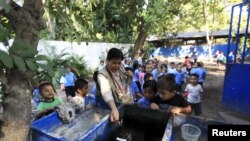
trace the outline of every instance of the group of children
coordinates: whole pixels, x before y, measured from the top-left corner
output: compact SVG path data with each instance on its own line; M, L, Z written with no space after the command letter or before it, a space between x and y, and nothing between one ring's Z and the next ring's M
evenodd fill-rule
M58 105L63 103L63 101L57 94L52 83L45 81L46 82L41 82L38 88L34 88L33 91L33 99L35 102L35 108L38 112L38 113L52 110ZM89 88L89 84L87 80L80 78L79 78L74 81L74 86L73 88L74 92L74 96L69 96L67 97L72 97L73 101L83 109L90 108L94 106L95 104L95 91L96 87L94 86L91 90L90 92ZM95 79L97 77L97 73L94 73L94 77ZM39 98L38 96L39 94Z
M189 108L190 104L196 116L201 114L201 97L203 90L203 82L206 76L206 72L203 68L203 64L200 62L195 62L191 69L187 70L187 66L180 63L176 64L172 61L168 67L167 63L169 62L166 61L160 64L151 60L146 62L145 66L141 66L136 63L133 66L135 71L131 68L126 68L126 69L130 75L134 72L133 76L133 80L131 84L131 93L133 97L136 104L143 107L155 109L163 109L170 108L168 111L176 112L175 108L180 107L179 112L187 113L191 112ZM186 81L187 83L186 87L184 91L182 89L183 85ZM170 110L174 107L176 107L172 110Z
M150 60L143 66L136 64L133 65L134 69L131 67L125 67L126 73L132 80L130 87L130 91L133 98L134 103L139 106L147 108L167 110L173 113L191 113L192 109L196 115L201 115L201 97L203 90L203 82L205 78L206 72L202 67L201 63L196 62L190 72L186 71L181 63L176 66L174 62L171 62L169 66L167 65L167 61L159 65L155 61ZM69 70L68 75L72 80L70 88L65 87L66 92L67 96L70 96L78 105L82 105L82 109L92 107L96 105L95 96L98 85L94 84L92 89L89 93L89 86L88 82L84 79L72 77L73 76ZM46 110L51 109L60 104L64 101L57 95L52 83L46 82L42 82L38 89L34 89L34 92L40 93L40 98L35 97L37 104L36 109L41 112ZM186 87L183 94L182 87L188 76L189 82ZM94 81L97 82L98 71L96 71L93 76Z

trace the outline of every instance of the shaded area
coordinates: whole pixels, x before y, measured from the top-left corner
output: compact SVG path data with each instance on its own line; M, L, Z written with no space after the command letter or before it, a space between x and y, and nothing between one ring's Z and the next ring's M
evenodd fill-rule
M105 141L115 141L118 139L116 138L125 139L128 141L161 141L170 115L169 113L146 109L127 105L121 108L125 108L119 111L125 110L124 111L124 113L122 117L123 122L122 126L120 126L112 132L111 131L109 138Z
M212 63L206 63L205 66L206 71L207 69L207 74L206 78L204 82L204 92L202 98L202 117L205 117L217 120L222 120L219 114L218 113L219 111L223 111L222 104L222 94L224 81L224 77L225 71L224 72L225 67L223 66L220 68L217 67L216 64Z

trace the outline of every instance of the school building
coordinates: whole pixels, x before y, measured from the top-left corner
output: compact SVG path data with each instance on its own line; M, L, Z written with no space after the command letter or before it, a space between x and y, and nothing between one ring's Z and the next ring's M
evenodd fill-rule
M152 35L148 37L147 41L155 46L155 48L151 55L155 56L172 57L182 57L189 56L193 54L193 52L196 52L199 57L202 58L206 58L208 55L208 47L206 43L207 43L206 36L207 33L203 31L197 31L193 32L181 32L176 35L170 34L166 34L161 38L156 37L158 36ZM215 54L217 50L224 52L225 55L227 52L228 45L227 44L228 33L229 33L228 29L224 29L224 30L215 31L211 33L210 34L210 39L213 39L212 50L212 55L216 55ZM235 51L236 45L236 37L232 38L230 47L230 51ZM249 47L246 52L246 56L250 56L250 47ZM240 31L239 37L243 37L245 31Z

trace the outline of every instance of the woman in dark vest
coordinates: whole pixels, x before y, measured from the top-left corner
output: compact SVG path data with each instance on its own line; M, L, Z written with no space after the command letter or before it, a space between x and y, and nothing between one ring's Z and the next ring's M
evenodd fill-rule
M124 58L123 54L120 49L115 48L111 48L108 52L106 60L106 66L104 67L99 71L97 79L98 79L99 94L101 95L103 100L107 103L108 107L111 109L110 118L111 122L117 122L119 119L119 113L115 103L132 103L132 98L130 94L129 85L131 83L131 79L125 74L125 70L122 61Z

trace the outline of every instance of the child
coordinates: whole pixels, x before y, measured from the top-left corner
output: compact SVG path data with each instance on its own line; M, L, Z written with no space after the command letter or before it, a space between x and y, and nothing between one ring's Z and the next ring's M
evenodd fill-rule
M161 67L161 74L160 72L159 76L164 75L168 74L167 73L167 65L166 64L162 64Z
M100 63L98 67L98 70L100 70L105 66L104 61L105 60L100 60Z
M80 109L84 109L85 104L84 99L84 98L88 92L88 82L86 80L82 79L77 79L75 83L75 88L76 96L73 97L74 102L75 102Z
M176 68L175 63L176 62L172 62L171 61L170 66L167 71L168 74L174 74L176 70L175 66Z
M34 107L36 107L42 98L42 97L39 91L39 82L34 82L33 85L32 94L32 98L34 102Z
M191 113L191 107L187 101L180 95L176 94L176 89L175 78L171 75L164 75L159 77L157 85L158 95L154 99L152 105L151 103L151 108L154 109L163 109L168 111L174 114L185 113Z
M191 74L190 80L190 84L187 85L185 91L185 93L188 93L188 101L190 104L195 113L195 115L200 115L202 113L201 106L201 94L203 91L203 90L200 84L198 84L198 77L200 77L196 74Z
M42 100L38 103L37 108L38 111L40 112L44 111L48 109L52 109L56 106L62 103L62 100L58 97L54 95L56 95L54 89L53 85L51 83L47 82L40 84L39 89L39 91L42 96Z
M191 69L190 74L197 74L198 76L198 82L202 87L203 89L203 83L206 77L206 70L202 68L203 64L201 62L197 62L194 64L194 68Z
M155 81L157 81L158 77L159 70L158 69L158 62L157 61L153 61L155 62L151 65L154 66L151 68L153 68L152 72L151 72Z
M144 76L144 82L148 81L149 80L154 80L153 75L150 73L146 73Z
M146 80L143 86L143 95L144 95L140 100L139 98L138 104L139 106L147 108L150 108L150 105L153 98L155 96L157 92L157 84L155 80L148 80L147 82Z
M97 84L97 79L98 71L95 71L93 75L93 79L95 83L94 84L89 94L86 95L85 100L85 108L89 109L90 108L91 108L96 105L96 94L97 86L96 82Z
M134 81L136 83L139 90L141 93L141 85L139 81L139 76L141 72L140 67L140 65L137 60L135 63L134 61L133 68L134 72L133 73L133 77L132 81Z
M67 65L65 65L65 67L67 70L67 72L64 77L65 78L64 87L65 85L65 90L67 97L70 96L74 97L75 96L74 85L74 84L76 80L77 79L75 75L71 70L71 68Z
M141 94L139 89L138 86L135 81L132 81L130 85L130 89L134 102L137 102L139 98L140 99L142 96L142 94ZM132 78L134 74L133 73L133 69L129 67L128 67L126 68L125 68L127 75L131 78Z
M185 56L185 60L183 64L183 66L187 67L186 68L187 73L188 75L192 67L192 63L188 56Z
M177 69L174 74L175 75L175 79L177 88L177 92L179 95L182 91L182 84L184 83L185 75L186 72L182 70L182 66L183 65L179 64L177 65Z
M144 76L142 80L142 86L141 84L143 90L143 85L145 82L145 74L150 73L151 75L152 69L152 64L148 63L146 63L145 66L145 72ZM149 62L151 62L150 60ZM153 76L153 75L152 74L152 76Z
M140 67L140 71L141 69L139 76L139 81L141 85L142 86L143 86L144 80L143 80L145 73L145 65L144 65Z

